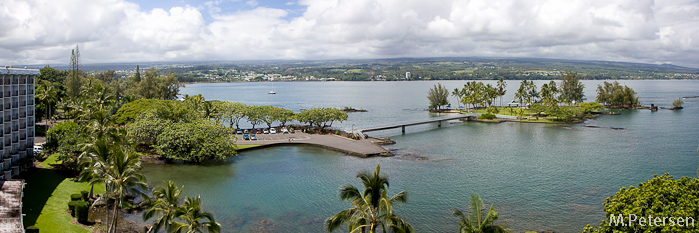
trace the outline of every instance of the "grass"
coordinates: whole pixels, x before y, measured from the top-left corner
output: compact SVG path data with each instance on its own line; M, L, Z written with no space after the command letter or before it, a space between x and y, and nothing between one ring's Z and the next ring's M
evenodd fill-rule
M40 165L44 168L38 168L25 178L26 186L24 192L23 213L26 214L24 221L25 227L33 225L39 228L41 232L84 232L88 233L93 231L84 228L80 225L71 224L76 220L69 214L67 204L70 200L70 195L85 190L90 191L90 186L86 183L82 183L76 182L52 168L51 164L56 164L56 156L52 155ZM103 193L106 189L101 185L96 185L94 193Z
M237 144L236 149L242 149L256 147L261 145L238 145Z

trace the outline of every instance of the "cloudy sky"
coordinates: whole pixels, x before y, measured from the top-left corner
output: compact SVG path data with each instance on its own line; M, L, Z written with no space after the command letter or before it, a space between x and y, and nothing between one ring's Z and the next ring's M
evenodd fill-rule
M178 0L166 1L142 0L1 0L0 5L0 65L27 64L68 64L71 49L79 44L83 63L141 62L152 61L251 60L377 58L410 57L528 57L637 62L661 64L666 63L699 68L699 0L410 0Z

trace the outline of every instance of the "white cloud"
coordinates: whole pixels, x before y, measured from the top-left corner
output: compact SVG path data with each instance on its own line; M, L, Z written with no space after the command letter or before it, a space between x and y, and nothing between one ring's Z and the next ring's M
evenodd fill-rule
M306 8L298 17L289 18L290 11L259 6L255 0L245 2L252 8L223 13L219 6L223 0L209 1L200 9L188 6L143 11L135 4L122 0L63 0L59 1L19 0L0 0L0 64L67 63L70 51L76 44L80 44L84 63L111 62L267 59L317 59L454 56L506 56L586 59L674 64L699 67L699 58L694 57L699 51L699 4L691 0L672 0L655 2L651 0L612 0L606 1L572 0L568 1L548 0L531 1L491 0L299 0L291 5ZM214 20L208 23L203 20L202 11Z

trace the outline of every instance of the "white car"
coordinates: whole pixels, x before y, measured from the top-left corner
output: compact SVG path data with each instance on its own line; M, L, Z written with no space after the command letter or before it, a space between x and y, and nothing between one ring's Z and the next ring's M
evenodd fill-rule
M277 132L275 128L271 128L270 131L271 134L276 134Z
M271 132L267 129L264 129L263 132L263 134L268 134Z
M289 133L290 132L286 129L288 128L282 128L281 131L283 134Z

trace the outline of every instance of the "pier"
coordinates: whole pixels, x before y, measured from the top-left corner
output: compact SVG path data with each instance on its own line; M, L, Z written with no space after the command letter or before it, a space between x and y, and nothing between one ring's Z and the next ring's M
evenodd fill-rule
M405 127L410 126L425 124L434 123L438 123L438 127L441 127L443 121L457 120L464 119L472 117L476 117L481 114L458 114L460 115L452 116L435 118L426 120L412 121L407 122L395 123L389 125L370 127L362 129L355 130L353 133L357 134L363 138L366 138L363 132L377 131L389 129L400 128L402 129L402 133L405 133Z

